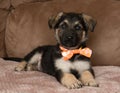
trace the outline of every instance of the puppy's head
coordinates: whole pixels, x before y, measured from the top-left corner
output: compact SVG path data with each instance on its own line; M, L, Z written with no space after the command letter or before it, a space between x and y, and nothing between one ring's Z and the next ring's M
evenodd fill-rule
M56 33L56 35L55 35L57 40L60 45L68 49L72 49L79 48L82 44L82 43L86 42L86 41L88 37L88 31L92 31L92 33L96 24L96 22L92 17L82 13L65 13L61 12L59 13L55 16L53 16L49 19L48 23L50 28L54 29Z

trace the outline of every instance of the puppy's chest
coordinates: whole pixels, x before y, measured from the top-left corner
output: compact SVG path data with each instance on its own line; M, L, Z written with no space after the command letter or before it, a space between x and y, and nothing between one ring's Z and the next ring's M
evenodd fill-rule
M55 62L55 67L58 69L62 70L64 72L70 72L70 70L76 70L80 73L84 71L85 70L91 69L90 68L90 62L89 61L81 60L77 60L73 61L73 62L69 60L66 61L62 58L58 58L60 59L56 59Z

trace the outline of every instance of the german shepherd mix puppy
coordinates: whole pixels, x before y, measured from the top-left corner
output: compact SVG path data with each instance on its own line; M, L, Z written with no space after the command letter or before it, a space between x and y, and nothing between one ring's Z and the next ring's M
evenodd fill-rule
M27 71L38 70L54 76L56 77L56 78L60 83L68 88L73 89L79 88L83 86L83 85L88 86L92 86L97 87L98 85L95 80L94 78L94 74L93 70L91 66L90 58L91 54L92 51L88 48L86 46L86 42L88 38L88 31L93 31L96 24L96 21L91 17L85 14L81 13L65 13L61 12L56 15L57 16L53 16L49 19L48 23L50 28L55 30L55 36L57 40L58 44L56 45L41 46L35 49L23 58L23 59L18 66L15 67L15 71Z

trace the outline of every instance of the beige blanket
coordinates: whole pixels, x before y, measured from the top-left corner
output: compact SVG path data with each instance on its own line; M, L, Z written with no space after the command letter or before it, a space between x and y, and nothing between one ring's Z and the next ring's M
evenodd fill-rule
M93 67L95 72L96 77L96 81L100 84L100 87L92 87L84 86L83 88L77 89L68 89L60 84L55 78L51 76L41 72L35 71L30 71L24 72L26 71L20 72L16 72L14 71L14 67L19 63L11 61L6 61L2 59L0 59L0 93L120 93L120 67L114 66L99 66Z

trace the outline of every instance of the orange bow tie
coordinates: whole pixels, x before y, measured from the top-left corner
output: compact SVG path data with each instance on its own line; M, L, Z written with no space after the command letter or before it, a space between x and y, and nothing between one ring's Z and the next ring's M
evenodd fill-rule
M69 50L64 48L65 47L60 46L60 48L62 51L62 55L64 60L69 60L74 54L78 54L83 55L89 58L90 58L92 54L92 50L88 48L87 47L82 49L82 48L77 49L73 50Z

